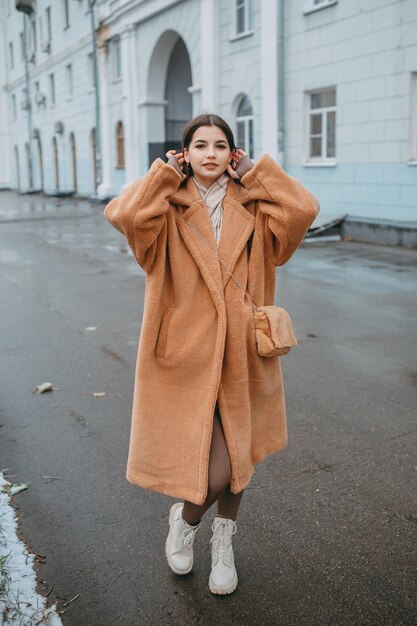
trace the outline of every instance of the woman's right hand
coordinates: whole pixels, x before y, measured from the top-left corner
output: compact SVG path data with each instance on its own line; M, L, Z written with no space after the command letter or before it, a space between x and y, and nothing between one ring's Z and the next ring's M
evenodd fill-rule
M176 153L175 149L167 151L166 156L168 160L168 164L174 167L181 175L183 179L187 177L182 170L182 167L185 161L183 152Z

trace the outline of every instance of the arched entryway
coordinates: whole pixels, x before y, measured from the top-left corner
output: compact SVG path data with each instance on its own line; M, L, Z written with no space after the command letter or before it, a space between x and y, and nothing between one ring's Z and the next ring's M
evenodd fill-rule
M159 39L152 54L148 69L147 94L146 106L147 110L148 154L150 163L157 157L163 157L168 149L180 149L182 132L186 123L193 115L193 106L192 95L189 90L192 85L192 75L190 57L184 41L176 31L166 31Z
M33 152L34 152L33 167L33 173L34 185L36 190L43 190L44 186L43 156L42 151L42 147L39 129L34 129L33 134L34 141L33 143L34 147Z
M70 159L71 167L71 178L72 190L75 194L77 191L77 179L76 156L76 150L75 137L72 131L69 136Z
M27 172L28 176L27 181L27 185L29 190L32 190L33 186L33 171L32 166L31 149L28 142L27 144L26 142L25 146L27 165Z
M53 137L52 142L52 150L54 166L55 186L55 191L59 191L60 187L59 168L59 163L58 146L56 137Z

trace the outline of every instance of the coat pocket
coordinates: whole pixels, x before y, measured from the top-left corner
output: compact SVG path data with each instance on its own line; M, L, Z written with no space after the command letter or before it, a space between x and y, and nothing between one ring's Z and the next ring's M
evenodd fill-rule
M155 354L160 357L164 357L166 350L169 327L175 308L174 306L169 306L166 310L161 322L156 345Z
M214 349L216 337L216 328L213 324L216 313L215 308L200 307L195 305L191 307L168 307L161 322L155 353L157 357L163 358L167 365L171 366L189 355L191 352L201 350L201 341L212 344ZM210 336L206 335L210 329Z

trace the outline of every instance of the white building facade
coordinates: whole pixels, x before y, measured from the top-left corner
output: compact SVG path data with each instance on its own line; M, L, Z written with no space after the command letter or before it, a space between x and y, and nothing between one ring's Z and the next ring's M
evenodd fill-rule
M97 0L93 8L98 42L93 43L90 0L35 0L30 16L16 10L14 0L3 0L1 17L0 98L0 185L24 192L32 189L88 196L96 192L103 198L118 194L122 188L147 171L151 161L171 148L179 149L182 130L187 120L201 112L216 112L230 123L237 141L255 160L265 151L318 196L324 213L342 213L369 219L417 221L417 1L408 0ZM95 58L97 62L97 91L95 84Z

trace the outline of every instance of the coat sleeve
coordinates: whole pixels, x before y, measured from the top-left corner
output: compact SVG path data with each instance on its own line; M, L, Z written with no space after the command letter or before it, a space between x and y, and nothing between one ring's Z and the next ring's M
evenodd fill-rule
M301 243L308 229L319 212L320 206L315 196L311 193L296 179L287 174L269 155L265 154L255 163L253 168L241 178L241 182L248 192L251 198L258 203L259 209L265 217L265 239L266 253L274 265L282 265L288 261Z
M147 272L151 270L157 253L165 243L160 240L166 232L165 224L169 203L169 197L175 193L182 180L181 175L170 165L158 158L154 162L145 176L136 180L120 195L109 202L104 209L104 215L111 225L124 235L137 261Z

